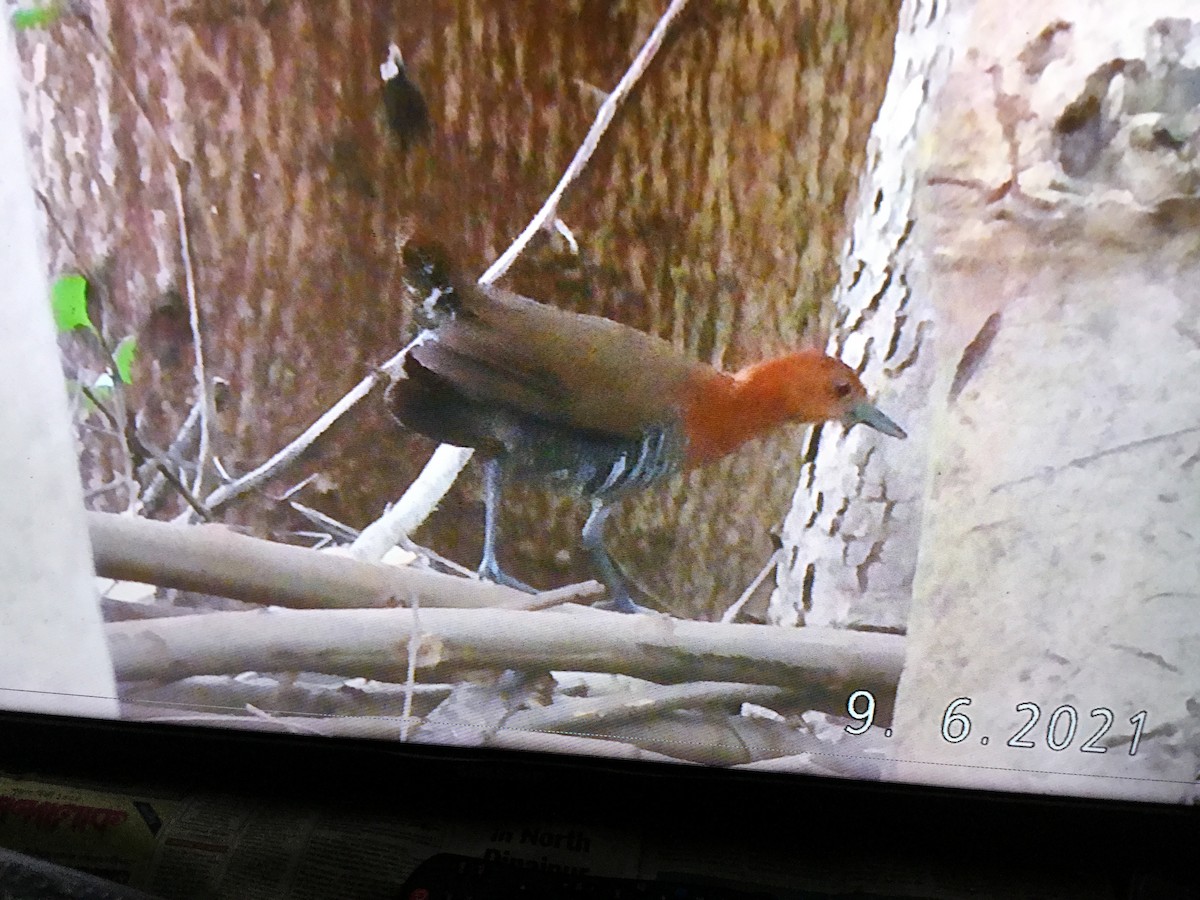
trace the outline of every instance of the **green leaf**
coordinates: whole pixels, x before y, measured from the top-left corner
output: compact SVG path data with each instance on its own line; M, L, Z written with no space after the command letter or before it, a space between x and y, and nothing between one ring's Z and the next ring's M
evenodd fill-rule
M61 17L61 9L56 5L15 10L12 14L11 21L14 29L19 30L48 27L56 22Z
M125 384L132 384L132 367L137 353L137 339L135 335L129 335L120 341L113 354L113 360L116 366L119 380Z
M68 332L84 326L95 333L95 329L88 315L87 308L87 282L84 277L77 275L67 275L59 278L52 287L52 308L56 325L61 332Z

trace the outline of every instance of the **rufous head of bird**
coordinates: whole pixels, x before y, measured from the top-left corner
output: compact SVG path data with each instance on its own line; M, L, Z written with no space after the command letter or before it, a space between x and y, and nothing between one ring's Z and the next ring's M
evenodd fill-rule
M889 436L902 439L907 436L903 429L883 413L870 401L866 390L856 372L843 362L816 350L803 350L753 365L738 372L735 377L750 396L760 393L773 395L786 420L798 423L815 423L838 421L849 427L862 423Z

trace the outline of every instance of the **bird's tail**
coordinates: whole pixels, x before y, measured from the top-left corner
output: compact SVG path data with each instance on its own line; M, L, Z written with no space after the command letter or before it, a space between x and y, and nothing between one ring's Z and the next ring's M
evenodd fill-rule
M454 318L461 309L465 298L465 293L444 249L436 243L418 243L410 240L403 246L402 255L406 283L416 305L415 313L425 326L434 328Z

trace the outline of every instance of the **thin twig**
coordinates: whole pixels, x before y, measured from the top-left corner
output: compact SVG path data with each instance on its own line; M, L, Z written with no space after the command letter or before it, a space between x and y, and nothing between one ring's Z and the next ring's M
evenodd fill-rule
M135 455L143 460L152 461L167 482L204 521L211 521L211 515L208 511L174 472L162 455L146 445L132 428L121 428L117 418L107 407L89 386L80 384L81 391L98 409L121 438L126 448L126 456L129 460ZM128 480L135 484L131 474L127 474Z
M84 496L85 500L91 500L97 497L121 488L129 488L126 478L122 475L117 475L113 480L89 489L85 491Z
M258 467L239 478L217 488L205 498L205 505L211 510L215 510L240 495L258 486L296 459L339 419L363 398L367 396L380 380L394 375L412 343L412 342L377 369L369 374L323 414L299 436Z
M591 128L559 182L536 215L531 220L522 233L479 279L480 284L491 284L505 274L532 238L556 216L558 205L567 189L579 176L594 153L621 103L626 99L649 66L662 44L671 25L687 6L688 0L674 0L660 18L642 48L616 86L601 105Z
M212 516L208 509L197 499L187 486L171 468L167 461L161 458L157 453L150 451L150 455L159 471L168 484L175 490L202 521L211 522ZM148 449L141 444L141 451Z
M779 562L779 550L771 554L767 562L738 599L727 609L720 619L721 623L732 623L745 605L772 571L774 571Z
M311 522L326 531L326 536L346 541L352 540L358 536L359 532L347 525L317 510L296 501L288 501L288 505Z
M531 610L547 609L570 603L586 603L597 599L606 593L606 589L599 581L589 580L553 589L542 591L534 594L530 602L525 608Z
M195 478L191 489L193 494L200 495L211 449L210 426L213 412L211 395L208 389L199 308L190 248L190 241L179 169L176 164L171 185L177 213L180 247L194 356L194 376L197 386L197 402L200 408L199 423L199 444L197 456Z
M194 437L194 433L199 423L201 404L197 401L192 406L182 426L164 454L167 460L177 462L183 458L183 453ZM154 506L162 492L163 487L166 483L165 478L156 470L155 476L148 479L148 473L139 470L138 477L144 482L150 480L142 495L143 509Z
M122 461L124 470L119 477L130 487L130 504L135 503L138 492L138 484L133 475L132 459L135 453L141 461L149 456L143 452L140 441L131 432L123 403L120 403L122 395L119 390L114 391L113 399L120 404L116 413L100 398L90 386L80 383L81 392L95 407L109 424L112 433L120 444Z
M277 497L273 498L278 502L285 502L304 488L315 481L320 477L318 473L314 472L309 475Z
M43 208L49 222L58 234L64 245L78 265L79 254L75 250L72 242L54 214L48 199L40 190L35 189L34 193ZM61 106L55 101L55 107L61 111Z
M108 422L113 432L120 436L122 430L116 417L107 407L90 386L80 383L79 385L81 393L90 401Z
M476 572L448 558L441 555L429 548L418 544L406 538L399 541L398 545L401 549L409 552L425 560L426 564L432 566L440 566L450 573L459 575L468 578L477 578Z

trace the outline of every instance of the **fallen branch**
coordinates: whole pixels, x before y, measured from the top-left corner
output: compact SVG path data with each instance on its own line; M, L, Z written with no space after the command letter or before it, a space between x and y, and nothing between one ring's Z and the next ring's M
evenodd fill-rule
M481 668L533 671L580 670L623 673L662 684L715 681L781 686L807 708L844 715L846 699L854 690L870 690L876 698L876 723L887 723L904 659L904 638L894 635L813 628L795 629L682 621L663 616L625 615L581 608L576 615L496 609L423 609L415 669L423 680L450 680L457 674ZM273 609L247 613L213 613L198 616L115 623L106 626L115 670L120 680L167 680L193 675L261 671L308 671L400 682L405 678L414 615L407 609L339 609L304 611Z
M248 713L242 715L197 713L154 716L141 716L136 706L122 709L127 719L151 719L154 723L181 726L210 727L256 731L372 739L396 740L400 733L400 721L398 717L351 716L330 716L265 715Z
M520 730L590 732L659 716L678 709L708 706L737 706L745 702L768 704L787 695L786 688L772 685L733 684L721 682L695 682L668 686L653 685L641 690L624 692L593 698L561 699L547 706L516 712L506 720L505 727Z
M586 699L561 698L550 705L517 711L504 721L504 730L557 733L591 738L616 739L652 751L707 765L741 765L801 754L827 755L826 775L851 766L856 773L873 768L877 779L880 759L860 763L864 744L855 742L847 761L838 757L838 745L793 724L737 714L736 710L746 703L790 706L794 695L784 686L700 682L669 686L651 685L645 688Z
M861 748L851 743L830 744L819 739L802 726L784 722L759 719L744 716L690 710L674 713L668 712L651 720L608 726L586 734L590 737L613 739L633 744L647 750L710 766L739 766L803 754L825 757L827 768L834 769L841 763L838 754L844 754L853 764L864 754ZM883 760L881 756L868 761L877 781Z
M546 753L567 754L595 757L687 764L691 761L646 750L636 746L613 739L600 739L560 734L504 730L492 736L487 743L488 747Z
M154 723L201 727L217 727L266 732L317 734L324 736L390 740L397 740L400 732L400 719L387 717L349 717L229 715L196 713L187 715L155 716ZM670 762L679 763L684 761L613 740L601 740L561 735L505 731L493 736L487 744L493 747L615 758ZM417 729L412 739L413 743L424 743Z
M426 570L361 562L344 556L285 545L239 534L219 525L189 526L90 511L87 516L97 575L125 581L136 581L252 602L307 609L388 607L407 604L411 597L420 597L422 607L495 607L521 610L546 604L543 595L529 595L502 585L457 577ZM603 587L594 582L576 589L576 598L603 595ZM200 669L195 675L214 671Z
M802 773L825 777L833 777L863 781L882 781L882 770L887 760L883 757L871 758L848 752L845 756L828 751L820 754L804 752L798 754L771 758L734 766L740 770L782 773Z
M158 718L192 713L239 714L248 704L267 711L290 714L299 709L307 715L343 716L394 716L411 697L412 710L405 714L423 717L450 694L452 685L443 684L397 685L357 679L340 679L306 675L298 678L262 673L236 675L197 676L162 685L142 683L123 684L118 687L125 718Z

